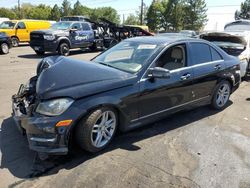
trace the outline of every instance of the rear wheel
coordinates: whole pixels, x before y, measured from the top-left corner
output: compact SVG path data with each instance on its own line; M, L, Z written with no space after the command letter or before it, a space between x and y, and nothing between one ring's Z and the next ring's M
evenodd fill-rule
M212 102L211 104L212 108L219 110L224 109L227 104L228 103L231 92L231 84L227 81L223 81L219 83L216 87L213 97Z
M76 138L78 143L81 148L87 151L92 152L97 152L105 148L111 141L115 134L117 127L118 120L116 111L112 108L106 107L102 107L97 109L92 112L84 119L77 125L76 134Z
M7 43L2 43L1 46L1 53L6 54L10 53L9 52L9 47Z
M41 51L35 50L36 54L39 55L44 55L45 53L45 51Z
M61 43L59 46L58 53L61 55L68 56L70 53L70 49L68 44L66 43Z
M17 37L13 37L11 38L12 42L12 46L14 47L18 47L19 45L19 39Z

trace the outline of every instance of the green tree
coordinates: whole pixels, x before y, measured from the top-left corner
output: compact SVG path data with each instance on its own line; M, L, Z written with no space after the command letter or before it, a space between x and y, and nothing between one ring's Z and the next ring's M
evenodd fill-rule
M0 17L6 17L10 19L17 19L17 16L15 12L9 9L5 8L0 8Z
M50 17L51 11L51 7L49 6L43 5L45 4L41 4L37 6L36 6L29 11L27 17L25 18L33 19L44 20L48 20Z
M183 25L184 29L197 30L199 30L206 24L207 20L207 16L206 12L207 10L205 0L184 0L183 9L184 13L183 18L184 16Z
M98 21L98 19L103 18L104 18L110 21L118 24L119 22L120 24L120 18L117 12L114 8L110 7L102 7L100 8L96 8L91 11L90 19L94 21Z
M73 15L81 15L82 13L82 6L79 0L77 0L77 1L74 5L72 12Z
M153 0L153 1L149 7L147 13L146 19L147 21L147 26L148 26L150 30L155 31L160 29L161 27L163 16L164 9L163 6L163 1L159 0Z
M60 17L61 17L60 10L60 9L56 3L53 8L51 10L49 18L51 20L59 21Z
M242 3L241 4L241 9L238 13L237 11L238 17L236 18L240 19L238 18L245 19L250 19L250 0L246 0Z
M61 11L61 15L64 16L70 16L71 15L71 11L72 11L70 2L68 0L64 0L62 4Z
M140 23L139 17L138 16L133 14L129 14L129 15L124 22L124 25L139 25Z

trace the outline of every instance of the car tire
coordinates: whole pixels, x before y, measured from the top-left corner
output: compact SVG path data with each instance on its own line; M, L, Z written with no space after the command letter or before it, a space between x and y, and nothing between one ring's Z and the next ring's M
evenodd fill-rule
M9 47L7 43L2 43L1 45L1 49L0 49L2 54L8 54L9 52Z
M116 112L113 108L107 107L102 107L93 111L86 117L79 122L77 126L75 134L76 134L76 140L79 146L84 150L93 153L100 151L103 149L110 143L114 136L118 125L118 117Z
M61 43L59 46L58 52L60 55L67 56L70 54L70 48L68 44L66 43Z
M213 97L212 99L211 106L212 108L217 110L221 110L225 108L229 100L231 92L231 85L228 81L224 80L225 81L222 81L218 84L217 85L214 91Z
M17 37L13 37L11 38L12 42L12 46L14 47L18 47L19 45L19 39Z
M36 54L39 55L44 55L45 53L45 51L41 51L35 50Z
M94 52L97 51L97 47L96 44L94 44L88 48L90 49L90 50Z

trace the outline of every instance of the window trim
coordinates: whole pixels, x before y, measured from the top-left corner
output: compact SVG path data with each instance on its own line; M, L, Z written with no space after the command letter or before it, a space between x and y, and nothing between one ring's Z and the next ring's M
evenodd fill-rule
M139 80L139 82L141 82L150 79L147 76L147 74L150 68L152 68L153 64L154 66L156 62L161 56L165 51L172 47L177 45L184 44L186 45L186 57L187 63L186 61L187 66L177 69L173 70L170 71L171 74L174 71L179 71L181 69L188 68L192 67L192 64L190 64L191 60L190 62L190 57L189 42L185 41L177 41L179 42L172 43L165 46L160 52L153 60L149 65Z

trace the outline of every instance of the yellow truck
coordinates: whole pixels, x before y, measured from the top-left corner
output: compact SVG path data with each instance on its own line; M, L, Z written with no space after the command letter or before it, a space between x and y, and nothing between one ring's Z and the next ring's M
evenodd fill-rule
M34 31L35 30L48 29L51 25L52 24L48 21L34 20L11 20L9 21L5 21L0 24L0 32L5 32L12 40L12 44L15 48L16 47L19 45L19 42L29 42L30 40L30 32Z

